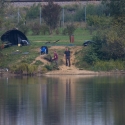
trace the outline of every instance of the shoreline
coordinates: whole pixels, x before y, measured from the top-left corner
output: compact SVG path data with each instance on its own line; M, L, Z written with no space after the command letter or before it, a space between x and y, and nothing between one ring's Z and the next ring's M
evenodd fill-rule
M83 70L76 70L78 71L71 70L67 71L69 70L65 71L61 70L53 70L55 71L51 71L44 73L37 73L32 75L20 74L16 74L9 72L0 73L0 77L10 77L25 76L64 76L68 75L72 76L76 75L79 76L77 75L82 76L88 76L86 75L93 76L103 76L118 75L125 75L125 71L97 71L99 72L95 71Z

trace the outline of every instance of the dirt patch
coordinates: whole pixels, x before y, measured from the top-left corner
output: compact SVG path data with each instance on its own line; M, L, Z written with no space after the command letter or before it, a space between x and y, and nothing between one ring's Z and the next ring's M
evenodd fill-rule
M63 61L63 64L59 65L59 70L55 70L51 72L45 73L48 74L77 74L75 73L80 74L82 74L86 72L87 74L91 74L96 72L85 71L87 70L82 71L84 70L80 71L74 64L75 64L75 52L80 51L82 48L82 46L71 46L73 47L69 47L69 48L71 52L71 66L69 67L68 68L65 64L65 59L62 53L59 58ZM66 46L53 46L49 48L49 53L53 54L54 50L56 50L58 54L59 50L60 51L64 52L66 48ZM43 65L49 64L51 63L44 59L44 56L47 56L45 55L39 55L32 63L33 65L36 61L37 60L38 60L44 63ZM40 51L39 48L35 51L39 51L38 52Z
M44 56L47 56L45 55L40 55L37 57L36 58L31 64L33 64L38 60L42 62L44 66L45 65L48 64L49 65L51 63L44 59Z
M65 65L65 59L63 55L64 52L66 48L66 46L53 46L49 48L49 52L52 56L55 49L56 50L58 54L59 51L62 51L62 54L59 55L59 59L63 61L63 64L59 65L59 70L56 70L45 73L45 75L98 75L102 73L98 72L97 72L85 70L80 70L74 65L76 60L75 59L75 53L81 50L82 48L82 46L75 46L69 47L69 48L71 52L71 66L69 67ZM36 61L37 60L38 60L44 63L43 65L49 64L51 63L44 59L44 56L47 56L45 55L39 55L32 63L33 65ZM38 49L35 50L39 52L40 51L39 47ZM101 74L105 74L104 72Z
M52 46L49 48L49 52L53 57L53 53L55 49L56 50L58 54L59 51L62 51L63 53L61 54L59 54L59 59L63 61L63 64L60 66L59 67L60 70L67 70L67 66L65 66L65 59L63 55L63 54L65 50L66 48L66 46ZM71 65L70 69L79 70L75 67L74 63L75 65L75 52L79 51L83 48L80 46L72 46L74 47L69 47L69 48L71 52ZM39 60L43 62L44 64L48 64L48 60L47 62L44 58L45 55L41 55L35 58L37 59L34 60ZM41 50L37 49L38 52ZM35 62L36 61L32 62L35 63Z

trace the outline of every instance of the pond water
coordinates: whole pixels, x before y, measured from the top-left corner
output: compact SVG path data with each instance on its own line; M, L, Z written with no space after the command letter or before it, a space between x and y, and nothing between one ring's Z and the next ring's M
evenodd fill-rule
M0 78L0 125L125 125L125 76L105 76L101 77L97 76L47 76L47 77L44 76L40 77L20 77L4 78Z

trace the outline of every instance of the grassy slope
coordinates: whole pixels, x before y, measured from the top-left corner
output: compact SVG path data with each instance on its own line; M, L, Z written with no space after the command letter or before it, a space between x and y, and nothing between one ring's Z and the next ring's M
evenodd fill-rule
M4 58L2 62L0 62L0 66L5 67L9 67L7 66L18 64L20 62L32 63L35 58L40 54L38 50L39 50L39 49L43 44L44 46L46 42L49 41L51 42L51 44L47 44L48 48L50 46L62 46L60 45L68 46L75 45L82 46L84 40L89 39L93 38L92 37L87 30L79 29L77 29L74 34L74 44L70 43L69 36L57 35L49 35L41 36L43 35L35 36L27 36L28 38L31 42L30 46L24 46L22 47L14 46L7 48L3 49L2 52L4 56ZM55 40L60 40L60 41L54 44L53 42L57 41ZM29 52L28 54L24 54L24 52Z

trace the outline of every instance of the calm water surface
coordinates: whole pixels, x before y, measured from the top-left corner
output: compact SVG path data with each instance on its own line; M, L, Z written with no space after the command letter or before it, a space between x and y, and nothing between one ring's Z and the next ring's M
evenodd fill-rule
M125 76L106 76L100 77L96 76L91 77L85 76L49 76L47 77L26 77L4 78L0 78L0 125L125 125Z

